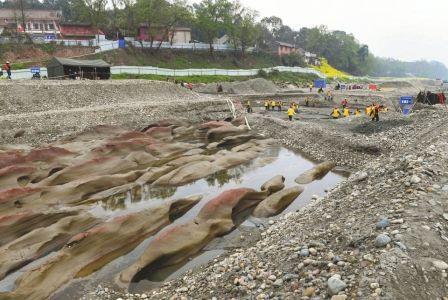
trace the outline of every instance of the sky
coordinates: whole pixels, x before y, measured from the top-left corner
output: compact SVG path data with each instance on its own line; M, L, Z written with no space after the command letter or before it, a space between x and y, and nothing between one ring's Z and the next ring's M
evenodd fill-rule
M342 30L352 34L362 43L369 45L370 51L376 56L396 58L401 60L412 61L421 59L442 61L448 67L448 23L446 19L448 12L448 0L314 0L239 0L246 6L258 11L261 17L270 16L279 16L285 24L297 30L303 27L309 27L325 25L331 30Z

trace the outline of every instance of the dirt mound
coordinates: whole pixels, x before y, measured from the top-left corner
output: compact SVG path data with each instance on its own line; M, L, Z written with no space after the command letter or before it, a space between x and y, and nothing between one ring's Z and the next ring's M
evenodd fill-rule
M379 84L379 87L382 88L412 88L413 86L410 82L406 81L387 81L389 82L384 82Z
M268 94L277 93L280 89L272 82L262 78L257 78L246 81L227 83L220 83L223 88L223 93L230 94ZM199 91L197 92L214 94L217 93L217 84L209 84L204 86L199 87L195 90Z

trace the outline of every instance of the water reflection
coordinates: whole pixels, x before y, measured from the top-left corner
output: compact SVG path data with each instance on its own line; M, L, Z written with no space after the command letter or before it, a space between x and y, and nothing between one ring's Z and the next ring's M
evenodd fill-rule
M203 195L203 200L185 215L186 219L193 217L207 201L228 189L245 187L259 190L262 184L275 175L283 175L286 179L285 184L287 188L297 185L294 180L300 173L313 167L313 163L300 155L281 147L275 146L266 148L264 152L257 158L245 164L226 170L220 171L203 179L198 180L192 183L177 187L154 187L150 185L137 185L127 192L115 195L104 200L92 208L91 213L98 216L115 216L140 211L154 205L158 205L162 201L170 199L179 199L195 195ZM326 190L331 188L344 179L344 176L331 172L323 178L305 186L305 192L285 210L285 212L294 211L303 206L315 195L324 196Z

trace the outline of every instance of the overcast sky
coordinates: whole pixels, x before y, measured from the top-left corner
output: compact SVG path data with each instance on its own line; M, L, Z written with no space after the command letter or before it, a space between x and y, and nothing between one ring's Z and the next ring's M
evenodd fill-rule
M309 0L240 0L243 4L258 11L262 17L275 15L283 19L284 23L296 29L321 25L325 25L331 30L343 30L354 35L361 42L369 45L371 52L378 56L397 58L403 60L416 60L423 59L440 61L448 65L448 0Z

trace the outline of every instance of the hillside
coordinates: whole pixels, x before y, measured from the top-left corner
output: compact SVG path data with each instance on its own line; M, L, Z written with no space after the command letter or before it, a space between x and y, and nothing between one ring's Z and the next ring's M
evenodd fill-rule
M151 66L155 66L163 68L179 69L198 68L210 68L233 69L239 68L244 69L253 68L257 69L267 67L277 66L282 64L279 57L267 54L247 54L242 58L231 53L217 52L212 56L206 51L197 51L193 52L185 51L159 50L160 51L146 49L142 50L133 48L126 48L97 54L90 56L86 56L86 58L97 58L102 59L114 65Z

